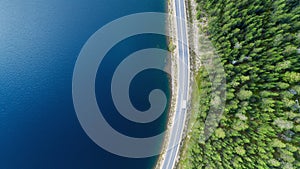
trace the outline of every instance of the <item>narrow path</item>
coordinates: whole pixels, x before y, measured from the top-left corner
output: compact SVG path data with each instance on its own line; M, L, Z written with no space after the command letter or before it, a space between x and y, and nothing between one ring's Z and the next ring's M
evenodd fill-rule
M168 145L166 154L161 166L162 169L173 169L178 159L179 150L185 124L186 115L187 107L186 108L188 98L189 82L190 71L189 56L188 39L187 41L188 33L187 35L186 11L185 4L184 0L174 0L176 20L175 21L176 25L177 43L177 51L178 55L177 59L178 67L178 75L177 80L178 88L177 103L174 115L172 119L173 123L170 129L170 136L168 141Z

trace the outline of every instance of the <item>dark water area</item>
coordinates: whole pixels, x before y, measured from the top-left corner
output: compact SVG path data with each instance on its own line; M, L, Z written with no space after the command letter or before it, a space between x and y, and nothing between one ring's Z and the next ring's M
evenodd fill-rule
M74 66L79 53L82 47L91 35L100 28L111 21L125 15L141 12L165 12L165 0L74 0L70 1L62 0L33 0L29 1L17 0L1 0L0 5L0 169L107 169L151 169L158 158L132 159L114 155L100 148L85 134L77 119L72 100L72 78ZM117 113L111 101L108 87L112 73L119 62L132 52L145 48L166 48L166 40L164 36L147 34L131 37L117 44L107 55L103 61L106 66L99 68L96 83L96 92L98 104L105 107L110 113L103 115L117 131L130 136L142 138L158 134L165 130L167 118L166 112L158 119L148 124L139 124L128 121ZM143 71L133 80L130 90L132 103L138 110L146 110L150 106L147 100L149 91L156 87L165 91L166 95L170 98L168 79L166 75L159 71Z
M96 91L98 104L103 110L105 118L109 123L113 127L120 132L128 136L142 138L150 137L161 133L166 130L167 112L154 121L149 123L136 123L126 119L120 115L114 105L111 94L111 80L115 69L123 59L124 59L132 53L143 49L152 48L161 48L166 50L166 36L150 34L144 34L142 35L137 35L126 39L115 46L106 56L99 67L96 82L96 86L102 86L95 89ZM164 72L154 69L147 69L137 74L131 82L130 89L130 99L135 108L140 111L145 111L150 108L150 104L148 98L150 92L154 89L159 89L163 90L167 97L170 98L169 81L168 75ZM123 87L121 83L119 87Z

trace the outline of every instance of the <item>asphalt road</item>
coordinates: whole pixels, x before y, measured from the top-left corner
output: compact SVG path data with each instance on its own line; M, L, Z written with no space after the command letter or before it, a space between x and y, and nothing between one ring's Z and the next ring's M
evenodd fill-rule
M181 141L185 124L186 114L186 104L188 99L189 81L189 75L190 71L189 62L189 51L187 37L187 29L185 4L184 0L174 0L175 6L175 14L177 18L176 21L177 40L178 64L178 76L177 83L178 85L177 104L173 118L173 123L170 129L170 134L168 142L168 150L165 155L164 159L161 166L162 169L173 169L177 160Z

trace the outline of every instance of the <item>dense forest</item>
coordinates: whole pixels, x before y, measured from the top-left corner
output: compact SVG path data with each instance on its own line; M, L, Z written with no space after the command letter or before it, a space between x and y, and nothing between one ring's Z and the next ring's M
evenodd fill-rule
M226 106L221 120L213 135L204 143L199 141L197 133L200 133L201 127L194 129L185 160L184 168L229 168L243 168L247 169L256 168L264 169L269 168L282 168L287 169L300 168L300 108L299 104L300 98L300 11L299 0L197 0L198 6L197 19L207 18L208 26L204 33L208 36L221 60L226 74ZM209 96L210 86L208 74L202 67L197 77L201 94L205 96L200 99L200 107L197 113L197 120L203 122L209 109Z

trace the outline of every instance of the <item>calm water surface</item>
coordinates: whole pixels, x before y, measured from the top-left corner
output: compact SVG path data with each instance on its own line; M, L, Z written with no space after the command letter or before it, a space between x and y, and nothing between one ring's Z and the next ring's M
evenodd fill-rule
M120 169L143 169L152 168L158 157L143 159L132 159L120 157L109 153L100 148L89 139L82 129L76 117L72 100L72 73L78 55L83 45L93 33L107 23L122 16L134 13L151 11L160 12L165 12L165 0L48 0L0 0L0 169L6 169ZM99 70L96 82L96 91L98 101L109 113L103 114L116 130L128 135L138 137L146 137L160 133L165 129L166 119L166 113L154 122L146 125L139 125L126 120L117 113L111 101L108 85L111 79L110 75L120 61L130 53L144 48L155 47L166 48L165 37L149 34L141 36L134 36L117 44L112 51L108 53L104 61L106 66ZM169 97L168 81L165 75L157 71L145 71L134 79L131 98L134 105L141 110L146 110L149 106L145 94L154 88L162 88ZM105 75L100 73L105 71Z

